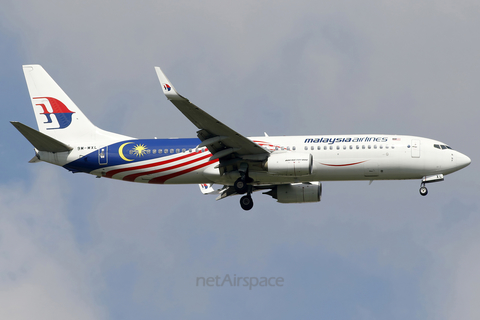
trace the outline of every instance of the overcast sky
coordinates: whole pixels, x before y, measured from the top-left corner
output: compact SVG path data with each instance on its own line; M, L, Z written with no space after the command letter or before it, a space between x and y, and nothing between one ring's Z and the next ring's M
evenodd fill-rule
M304 319L480 319L480 201L479 172L480 4L472 0L334 1L227 1L223 0L189 1L51 1L5 0L0 5L1 178L0 183L0 319ZM445 178L444 182L429 185L429 195L422 198L418 192L420 181L324 182L321 203L284 205L260 193L254 195L255 207L247 213L240 208L237 196L220 201L202 195L196 185L174 186L133 184L75 173L45 163L29 164L34 149L8 121L15 120L36 127L21 64L41 64L93 122L104 129L139 138L165 137L195 137L196 128L164 97L153 68L160 65L178 91L200 107L244 135L344 134L363 133L408 134L440 140L472 158L472 165ZM284 278L283 287L197 287L196 277L228 276Z

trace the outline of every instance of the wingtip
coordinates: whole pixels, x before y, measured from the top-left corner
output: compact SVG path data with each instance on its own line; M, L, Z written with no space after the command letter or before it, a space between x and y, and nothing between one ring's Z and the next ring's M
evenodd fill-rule
M172 83L171 83L163 72L160 67L156 66L155 69L157 76L162 87L164 93L167 98L167 99L171 100L182 99L182 98L175 89Z

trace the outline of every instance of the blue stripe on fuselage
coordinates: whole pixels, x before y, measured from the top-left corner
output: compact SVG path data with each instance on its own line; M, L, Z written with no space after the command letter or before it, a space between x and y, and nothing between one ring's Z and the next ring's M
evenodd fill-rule
M96 150L85 155L80 158L65 165L64 168L74 172L90 172L97 169L148 160L165 157L174 154L180 153L185 150L193 149L202 142L197 138L181 138L177 139L149 139L127 140L110 145Z

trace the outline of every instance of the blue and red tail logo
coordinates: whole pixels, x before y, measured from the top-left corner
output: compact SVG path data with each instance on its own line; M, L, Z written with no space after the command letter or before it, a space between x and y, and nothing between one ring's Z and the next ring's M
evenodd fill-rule
M47 130L59 129L63 129L67 127L71 124L72 120L72 116L74 112L70 111L62 102L57 99L50 97L40 97L32 99L47 99L51 107L52 111L50 113L44 103L40 103L35 105L42 107L44 113L39 113L46 116L46 120L45 124L53 123L52 116L54 116L58 123L59 127L53 128L47 128Z
M171 90L171 86L167 85L169 84L164 84L164 88L166 91L170 91Z

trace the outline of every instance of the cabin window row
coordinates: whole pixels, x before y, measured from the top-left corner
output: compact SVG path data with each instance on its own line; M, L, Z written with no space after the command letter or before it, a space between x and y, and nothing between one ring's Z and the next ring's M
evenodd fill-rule
M337 146L332 145L326 146L328 145L322 146L318 145L320 146L304 146L304 150L335 150L333 149L339 150L343 149L344 150L351 149L349 150L358 149L390 149L390 148L394 150L395 146L383 145L350 145L349 146L345 145L341 146L342 145L335 145ZM289 146L285 147L280 147L276 146L275 150L296 150L295 146L290 149L290 147Z

